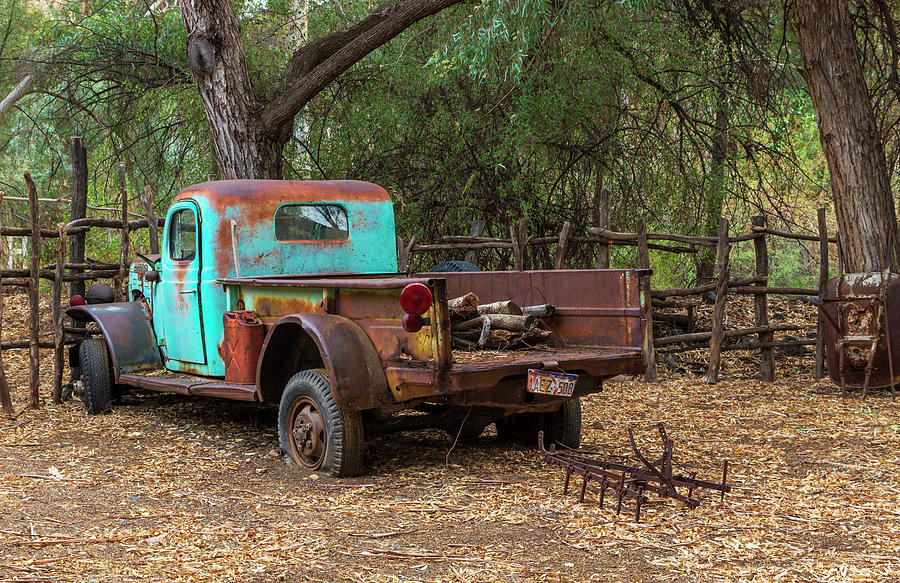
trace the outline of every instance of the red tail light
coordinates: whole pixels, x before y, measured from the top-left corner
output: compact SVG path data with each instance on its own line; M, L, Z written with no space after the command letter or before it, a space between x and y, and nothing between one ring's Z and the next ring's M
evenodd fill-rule
M402 325L405 331L410 332L417 332L422 329L424 324L424 320L421 315L405 314L402 319Z
M428 287L420 283L413 283L406 286L402 291L400 295L400 304L402 308L407 314L415 316L420 316L430 309L433 299L432 295ZM419 328L422 328L420 323Z
M84 297L80 294L76 294L71 297L70 302L70 306L77 306L86 305L86 301Z

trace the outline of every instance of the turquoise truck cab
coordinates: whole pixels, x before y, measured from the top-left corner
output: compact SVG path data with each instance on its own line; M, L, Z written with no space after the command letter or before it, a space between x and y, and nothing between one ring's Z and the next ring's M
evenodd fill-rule
M129 282L130 297L145 296L153 312L152 322L160 352L168 370L207 376L225 376L222 350L224 334L223 312L239 308L239 298L229 295L221 278L295 274L384 274L397 272L393 206L387 191L373 184L359 181L322 181L312 182L238 180L197 184L180 192L167 212L159 257L133 264ZM152 269L159 281L149 286L144 275Z

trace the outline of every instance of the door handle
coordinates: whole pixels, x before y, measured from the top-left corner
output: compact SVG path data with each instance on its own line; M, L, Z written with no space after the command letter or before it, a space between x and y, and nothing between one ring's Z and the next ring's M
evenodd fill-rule
M190 290L182 290L180 293L184 295L185 294L193 294L197 293L197 289L194 289Z

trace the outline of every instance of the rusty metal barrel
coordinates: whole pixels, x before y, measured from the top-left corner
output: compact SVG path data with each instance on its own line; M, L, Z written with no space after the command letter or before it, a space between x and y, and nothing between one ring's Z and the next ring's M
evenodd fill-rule
M826 354L829 375L834 382L853 387L884 387L896 384L900 377L900 274L872 272L844 274L828 281L824 295L820 300L820 307L826 318Z
M256 380L257 365L265 334L263 324L254 311L229 311L224 314L224 345L225 381L230 383L247 384L253 384Z

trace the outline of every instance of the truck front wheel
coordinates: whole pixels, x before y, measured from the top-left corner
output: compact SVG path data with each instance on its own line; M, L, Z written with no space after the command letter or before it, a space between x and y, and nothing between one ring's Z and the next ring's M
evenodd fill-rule
M537 431L545 431L545 448L551 444L568 449L578 449L580 442L582 423L582 413L581 402L579 398L573 398L563 403L559 410L547 413L521 413L504 418L497 422L498 435L501 439L518 442L531 447L537 447Z
M104 340L97 338L91 338L82 341L79 347L79 357L82 374L84 404L89 415L99 414L111 410L115 399L110 360L106 344Z
M304 469L328 472L335 477L346 477L360 474L363 470L364 452L363 424L360 412L339 407L334 400L326 371L319 369L302 371L294 375L288 382L280 402L278 427L280 447L289 459Z

